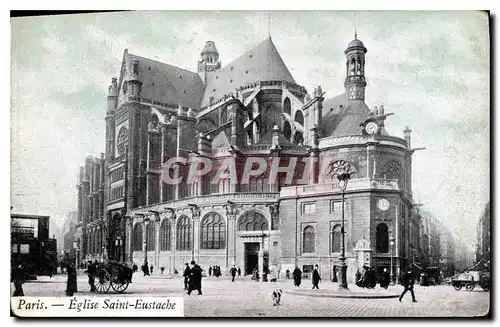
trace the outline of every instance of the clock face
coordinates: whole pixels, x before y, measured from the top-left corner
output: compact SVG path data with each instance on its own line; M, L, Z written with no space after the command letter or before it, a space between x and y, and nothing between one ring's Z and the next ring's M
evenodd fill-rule
M378 202L378 207L381 211L385 211L388 210L390 206L390 202L386 199L380 199Z
M366 132L371 135L375 134L378 130L378 125L374 122L369 122L365 127Z

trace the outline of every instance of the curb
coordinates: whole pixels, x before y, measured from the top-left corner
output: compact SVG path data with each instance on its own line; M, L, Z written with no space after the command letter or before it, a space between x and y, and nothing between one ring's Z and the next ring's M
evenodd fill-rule
M349 298L370 299L379 299L398 298L400 294L378 294L356 293L322 293L304 292L300 292L292 290L290 291L283 291L286 293L299 296L312 297L335 298Z

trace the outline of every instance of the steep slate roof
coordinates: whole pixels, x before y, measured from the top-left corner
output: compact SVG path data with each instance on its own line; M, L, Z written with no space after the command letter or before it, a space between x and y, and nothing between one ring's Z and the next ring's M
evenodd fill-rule
M206 87L201 105L201 107L209 105L209 98L212 97L216 100L229 93L239 87L245 85L259 81L280 80L296 83L272 41L271 36L250 50L227 65L216 71L208 74L207 78Z
M127 67L131 67L132 60L136 59L139 63L139 80L143 81L141 96L153 100L176 105L181 105L185 107L191 107L194 109L198 109L204 90L204 85L198 74L184 69L135 55L125 52L125 56L127 61Z
M345 93L332 98L324 100L323 105L323 110L322 123L320 127L322 133L321 137L328 137L330 136L337 137L362 134L360 124L369 117L370 110L364 102L360 100L353 100L349 101L346 93Z

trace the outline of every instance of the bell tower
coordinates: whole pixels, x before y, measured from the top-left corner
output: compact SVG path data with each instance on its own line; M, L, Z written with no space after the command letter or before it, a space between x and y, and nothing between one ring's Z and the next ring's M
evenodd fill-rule
M201 58L198 62L198 73L202 81L206 84L206 78L208 73L220 69L221 63L219 60L219 54L215 45L214 41L207 41L201 54Z
M349 100L359 100L364 101L365 97L365 88L367 84L365 78L364 72L365 66L365 55L367 51L362 42L357 39L357 34L355 33L354 40L349 43L347 49L345 50L346 60L346 79L344 84Z

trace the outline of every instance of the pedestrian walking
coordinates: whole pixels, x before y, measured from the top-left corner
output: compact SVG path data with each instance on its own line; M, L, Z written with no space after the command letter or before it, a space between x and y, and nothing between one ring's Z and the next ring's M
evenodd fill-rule
M12 278L15 288L15 290L13 296L24 296L22 285L25 281L26 280L24 268L22 264L21 263L18 267L14 268L12 274Z
M414 283L415 281L411 270L408 270L402 278L404 289L399 298L400 303L407 291L410 291L412 298L412 302L417 302L415 298L414 290L413 289Z
M288 268L286 271L286 279L288 280L290 277L290 271Z
M153 274L153 271L154 267L152 264L150 267L150 273Z
M189 271L190 275L189 276L189 286L188 293L186 294L190 295L193 290L197 290L198 291L198 295L202 295L202 271L201 267L196 264L194 260L192 260L191 263L191 267Z
M387 289L390 283L390 278L389 274L386 267L385 269L384 267L380 280L380 287L383 288Z
M146 260L142 266L142 270L144 274L144 276L150 276L148 263Z
M212 266L210 266L208 270L210 278L212 275Z
M337 283L338 281L337 270L336 266L333 266L332 277L332 282L333 282ZM358 271L359 273L359 270Z
M77 274L76 269L73 263L69 263L67 267L66 266L67 276L67 280L66 295L69 296L73 296L77 291Z
M188 263L185 263L185 267L183 275L184 279L184 289L187 290L188 290L188 285L190 277L190 268Z
M315 265L315 267L313 271L312 278L313 288L311 289L319 289L318 285L321 279L318 269L318 265Z
M135 263L134 261L133 268L133 273L137 272L138 271L138 267Z
M232 282L234 282L236 274L237 274L237 270L234 264L230 270L230 273L232 277Z
M95 292L95 278L97 267L97 262L94 264L89 260L86 271L83 271L88 274L88 282L90 286L90 292Z
M238 277L241 277L241 270L239 266L238 269Z
M302 274L301 270L297 267L296 267L293 272L294 286L299 287L300 287L301 283Z

